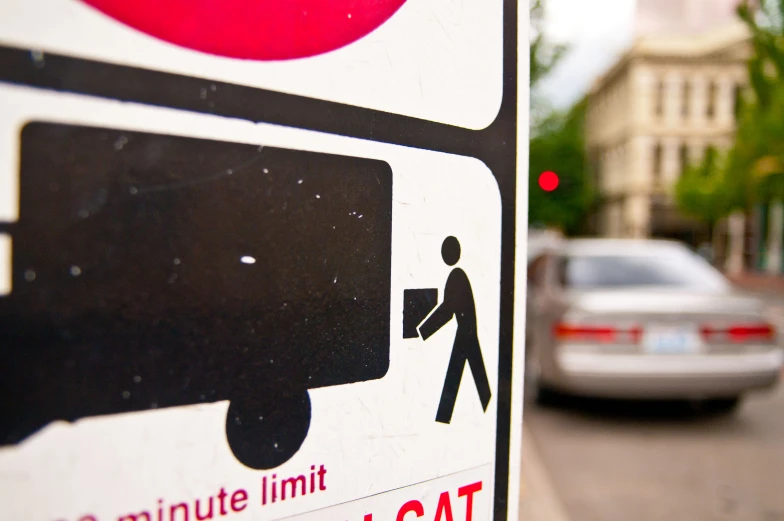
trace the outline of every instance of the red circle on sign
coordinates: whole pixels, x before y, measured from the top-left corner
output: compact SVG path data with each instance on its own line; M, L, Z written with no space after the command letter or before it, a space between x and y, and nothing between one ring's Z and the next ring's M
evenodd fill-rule
M557 174L551 171L546 171L539 175L539 187L548 192L554 190L558 187L559 183L559 179Z
M380 26L394 14L406 0L126 0L82 0L111 17L138 30L168 42L202 52L228 57L257 60L283 60L313 56L340 48L361 38Z

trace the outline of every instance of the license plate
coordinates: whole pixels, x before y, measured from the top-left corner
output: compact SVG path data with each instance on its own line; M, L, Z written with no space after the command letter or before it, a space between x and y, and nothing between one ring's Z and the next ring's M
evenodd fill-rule
M687 354L699 352L701 345L700 338L696 327L689 325L655 325L646 328L643 343L646 352L653 354Z

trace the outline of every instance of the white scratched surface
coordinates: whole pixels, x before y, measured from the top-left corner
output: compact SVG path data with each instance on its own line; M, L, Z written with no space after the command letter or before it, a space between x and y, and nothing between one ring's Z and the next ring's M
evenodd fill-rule
M311 390L312 416L309 434L297 455L274 471L281 475L296 475L322 463L327 469L328 490L260 510L249 508L233 515L237 519L275 519L354 500L482 466L494 469L495 452L500 282L501 201L495 178L482 162L471 158L214 116L12 86L0 86L0 151L18 150L19 131L28 121L48 121L161 133L375 158L388 162L393 172L392 297L390 368L386 376L379 380ZM234 459L225 440L224 425L228 401L111 416L87 418L73 424L56 422L18 446L0 449L0 489L8 519L41 521L74 520L88 512L103 521L143 508L154 508L157 500L182 501L215 493L219 488L246 488L258 497L258 482L266 472L247 469ZM463 252L459 264L471 281L477 311L479 340L493 395L487 411L483 412L470 372L466 365L451 425L434 422L455 330L452 322L427 341L402 339L403 289L443 287L451 268L441 260L440 244L448 234L459 238ZM17 177L17 156L0 154L0 181L8 183ZM13 213L7 201L0 204L0 213ZM491 495L493 471L485 487Z
M345 47L322 55L296 60L263 62L224 58L185 49L151 37L122 24L77 0L3 0L0 4L0 44L44 51L43 66L48 52L262 88L368 108L474 129L484 128L494 120L500 108L502 93L503 0L409 0L383 25L365 37Z

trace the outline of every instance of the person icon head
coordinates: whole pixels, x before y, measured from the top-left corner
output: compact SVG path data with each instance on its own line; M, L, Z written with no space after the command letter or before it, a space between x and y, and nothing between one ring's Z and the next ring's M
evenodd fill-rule
M461 253L461 249L459 241L453 236L449 236L443 241L441 251L444 262L450 266L454 266L459 261Z

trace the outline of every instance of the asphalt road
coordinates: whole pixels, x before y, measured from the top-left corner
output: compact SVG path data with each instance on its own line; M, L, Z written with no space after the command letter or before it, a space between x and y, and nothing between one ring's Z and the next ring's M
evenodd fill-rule
M684 403L642 403L563 398L547 408L526 403L525 422L557 494L571 521L652 521L739 520L784 521L784 387L771 393L750 397L734 415L717 416L702 412Z

